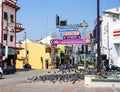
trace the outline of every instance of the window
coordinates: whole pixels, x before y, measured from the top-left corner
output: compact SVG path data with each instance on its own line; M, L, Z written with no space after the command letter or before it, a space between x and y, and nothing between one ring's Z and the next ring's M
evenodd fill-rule
M4 18L5 20L9 17L8 16L7 12L4 12Z
M4 34L4 40L7 40L7 34Z
M11 43L13 40L13 36L11 34L10 39Z
M13 21L13 15L10 15L10 19L12 23Z
M20 54L20 51L17 51L17 54Z
M113 14L112 17L114 19L119 19L119 14Z
M27 49L27 54L29 54L29 51Z

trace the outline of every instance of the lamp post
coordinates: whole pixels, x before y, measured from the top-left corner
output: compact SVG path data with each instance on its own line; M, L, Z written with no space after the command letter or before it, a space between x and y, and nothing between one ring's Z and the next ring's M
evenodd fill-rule
M84 34L84 68L86 71L86 28L88 27L88 23L87 25L86 21L83 21L83 23L80 23L80 27L83 28Z

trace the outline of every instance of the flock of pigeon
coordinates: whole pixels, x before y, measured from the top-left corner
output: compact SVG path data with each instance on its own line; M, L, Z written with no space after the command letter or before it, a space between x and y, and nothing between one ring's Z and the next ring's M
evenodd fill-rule
M44 83L47 81L49 81L53 83L60 82L60 83L63 82L72 82L73 84L78 81L84 80L84 75L90 74L88 75L92 74L96 74L96 71L87 70L87 71L75 69L76 68L71 69L73 68L70 68L66 69L59 69L58 71L50 72L51 71L47 72L47 74L37 76L33 76L33 77L27 79L27 82L31 83L32 82L42 81Z

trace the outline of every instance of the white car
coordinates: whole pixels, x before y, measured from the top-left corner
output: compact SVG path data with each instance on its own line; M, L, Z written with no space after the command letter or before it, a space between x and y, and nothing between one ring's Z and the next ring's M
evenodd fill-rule
M0 79L2 79L3 73L3 71L1 67L0 68Z

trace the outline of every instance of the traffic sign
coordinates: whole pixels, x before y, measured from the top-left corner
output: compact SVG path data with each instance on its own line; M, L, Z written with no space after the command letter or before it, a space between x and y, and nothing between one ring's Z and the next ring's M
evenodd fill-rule
M50 44L54 44L54 40L52 40L54 39L50 40Z

